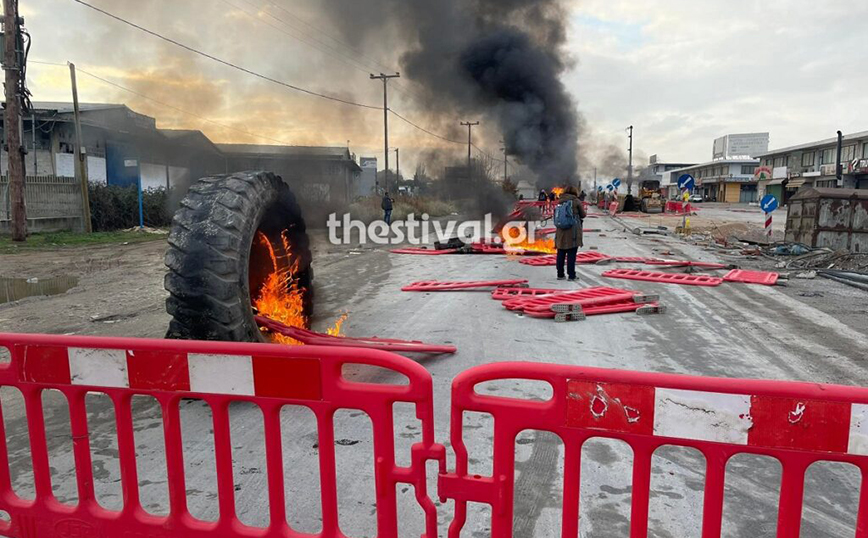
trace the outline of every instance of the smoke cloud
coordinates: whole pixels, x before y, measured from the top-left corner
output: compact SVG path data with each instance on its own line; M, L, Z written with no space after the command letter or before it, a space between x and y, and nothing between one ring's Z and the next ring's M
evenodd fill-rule
M361 46L384 35L393 35L403 43L404 51L400 58L403 73L423 95L427 115L467 116L470 121L482 120L490 134L494 125L510 155L535 174L539 184L544 187L576 180L578 170L577 154L580 121L576 105L559 78L571 64L564 50L566 38L564 1L555 0L364 0L353 2L349 14L346 0L325 0L324 6L348 37Z

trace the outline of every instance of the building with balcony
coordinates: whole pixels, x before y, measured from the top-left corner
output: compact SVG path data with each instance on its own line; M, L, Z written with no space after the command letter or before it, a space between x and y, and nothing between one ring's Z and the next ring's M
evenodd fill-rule
M761 160L762 167L771 170L771 177L759 182L760 194L774 194L784 204L802 188L831 188L868 189L868 130L843 136L841 161L842 165L842 177L839 181L836 174L837 152L837 137L779 149L754 155Z
M673 198L678 196L677 175L673 180L668 172L692 166L696 163L676 162L664 162L656 155L651 155L648 167L642 170L638 179L640 181L655 180L660 181L660 187L668 197Z
M725 158L682 168L664 173L668 176L666 180L667 184L676 186L676 197L678 178L685 174L692 175L696 181L696 192L702 195L706 201L733 203L750 203L758 201L758 180L754 177L760 161L756 159L746 158Z

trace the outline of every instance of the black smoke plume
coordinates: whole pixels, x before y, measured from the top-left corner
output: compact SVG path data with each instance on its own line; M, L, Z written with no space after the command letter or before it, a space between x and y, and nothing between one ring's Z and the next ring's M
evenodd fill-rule
M431 125L440 123L447 117L454 122L456 117L482 121L487 134L501 137L510 155L535 174L539 185L545 187L576 180L579 129L580 122L576 106L559 78L571 63L565 51L567 11L564 0L322 0L332 22L344 30L346 37L364 49L376 48L378 40L389 39L393 50L399 50L401 72L425 98L415 104L426 114ZM489 147L499 143L499 139L487 140Z

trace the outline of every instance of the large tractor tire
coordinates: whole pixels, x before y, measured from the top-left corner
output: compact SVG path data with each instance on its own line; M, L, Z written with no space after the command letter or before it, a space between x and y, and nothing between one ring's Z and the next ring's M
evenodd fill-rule
M255 322L253 304L263 284L274 269L274 261L264 238L269 241L279 268L297 267L293 272L295 283L305 291L304 306L308 318L312 312L312 276L310 246L301 210L293 194L281 178L266 172L243 172L229 175L203 178L191 187L174 218L165 261L169 271L165 278L165 288L170 294L166 304L172 318L166 338L250 342L261 342L266 340Z

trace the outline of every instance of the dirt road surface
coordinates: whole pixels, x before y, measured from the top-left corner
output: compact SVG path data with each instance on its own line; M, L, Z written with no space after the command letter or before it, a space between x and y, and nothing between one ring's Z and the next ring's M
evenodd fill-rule
M475 365L504 361L543 362L721 377L793 380L868 386L868 325L864 292L825 280L791 280L788 288L740 285L706 288L613 280L600 277L609 266L580 266L578 285L555 281L554 269L525 266L501 256L401 256L377 249L327 245L323 237L314 240L317 295L315 328L323 329L345 310L350 314L344 329L348 335L409 338L457 345L457 355L418 359L434 376L437 441L448 442L450 382L457 374ZM164 310L162 242L145 244L4 256L0 277L80 276L79 285L63 295L31 299L0 306L0 331L162 338L169 320ZM659 295L669 311L659 316L618 315L593 317L583 322L560 324L520 317L491 300L488 293L401 293L400 287L416 280L504 279L525 277L534 285L567 289L595 285L616 285ZM632 454L626 445L600 438L590 441L582 450L581 536L604 538L629 535ZM516 537L559 536L563 444L551 433L527 431L517 437ZM705 463L700 453L669 446L655 454L651 490L651 537L700 537ZM351 537L376 534L371 453L371 427L364 414L348 410L335 419L342 529ZM728 465L723 535L733 537L774 536L781 466L769 458L739 456ZM315 425L305 409L287 409L283 417L289 514L290 524L301 531L316 532L321 525L316 468L318 449ZM820 464L808 471L802 537L844 537L854 535L860 481L858 472L843 465ZM269 521L261 412L241 404L232 408L232 438L238 511L244 524L264 525ZM209 409L192 399L181 406L189 503L194 516L210 521L218 518ZM142 397L134 409L142 498L148 511L165 514L167 490L159 407ZM610 218L592 221L603 233L586 235L586 246L614 256L656 256L663 251L695 260L721 261L715 254L671 236L636 236ZM88 402L98 497L106 507L118 509L122 502L111 404L94 394ZM45 394L45 401L56 496L67 503L75 500L75 480L65 402L56 394ZM3 402L16 492L32 496L32 473L21 403L5 388ZM485 416L467 415L465 421L472 473L490 474L491 422ZM399 451L419 440L419 427L410 408L395 413ZM412 490L403 489L401 495L402 536L420 535L420 511L412 506ZM464 536L488 537L487 507L472 505ZM537 384L517 382L493 387L494 392L525 398L542 396ZM441 524L450 519L451 502L439 507ZM359 371L358 377L382 375Z

